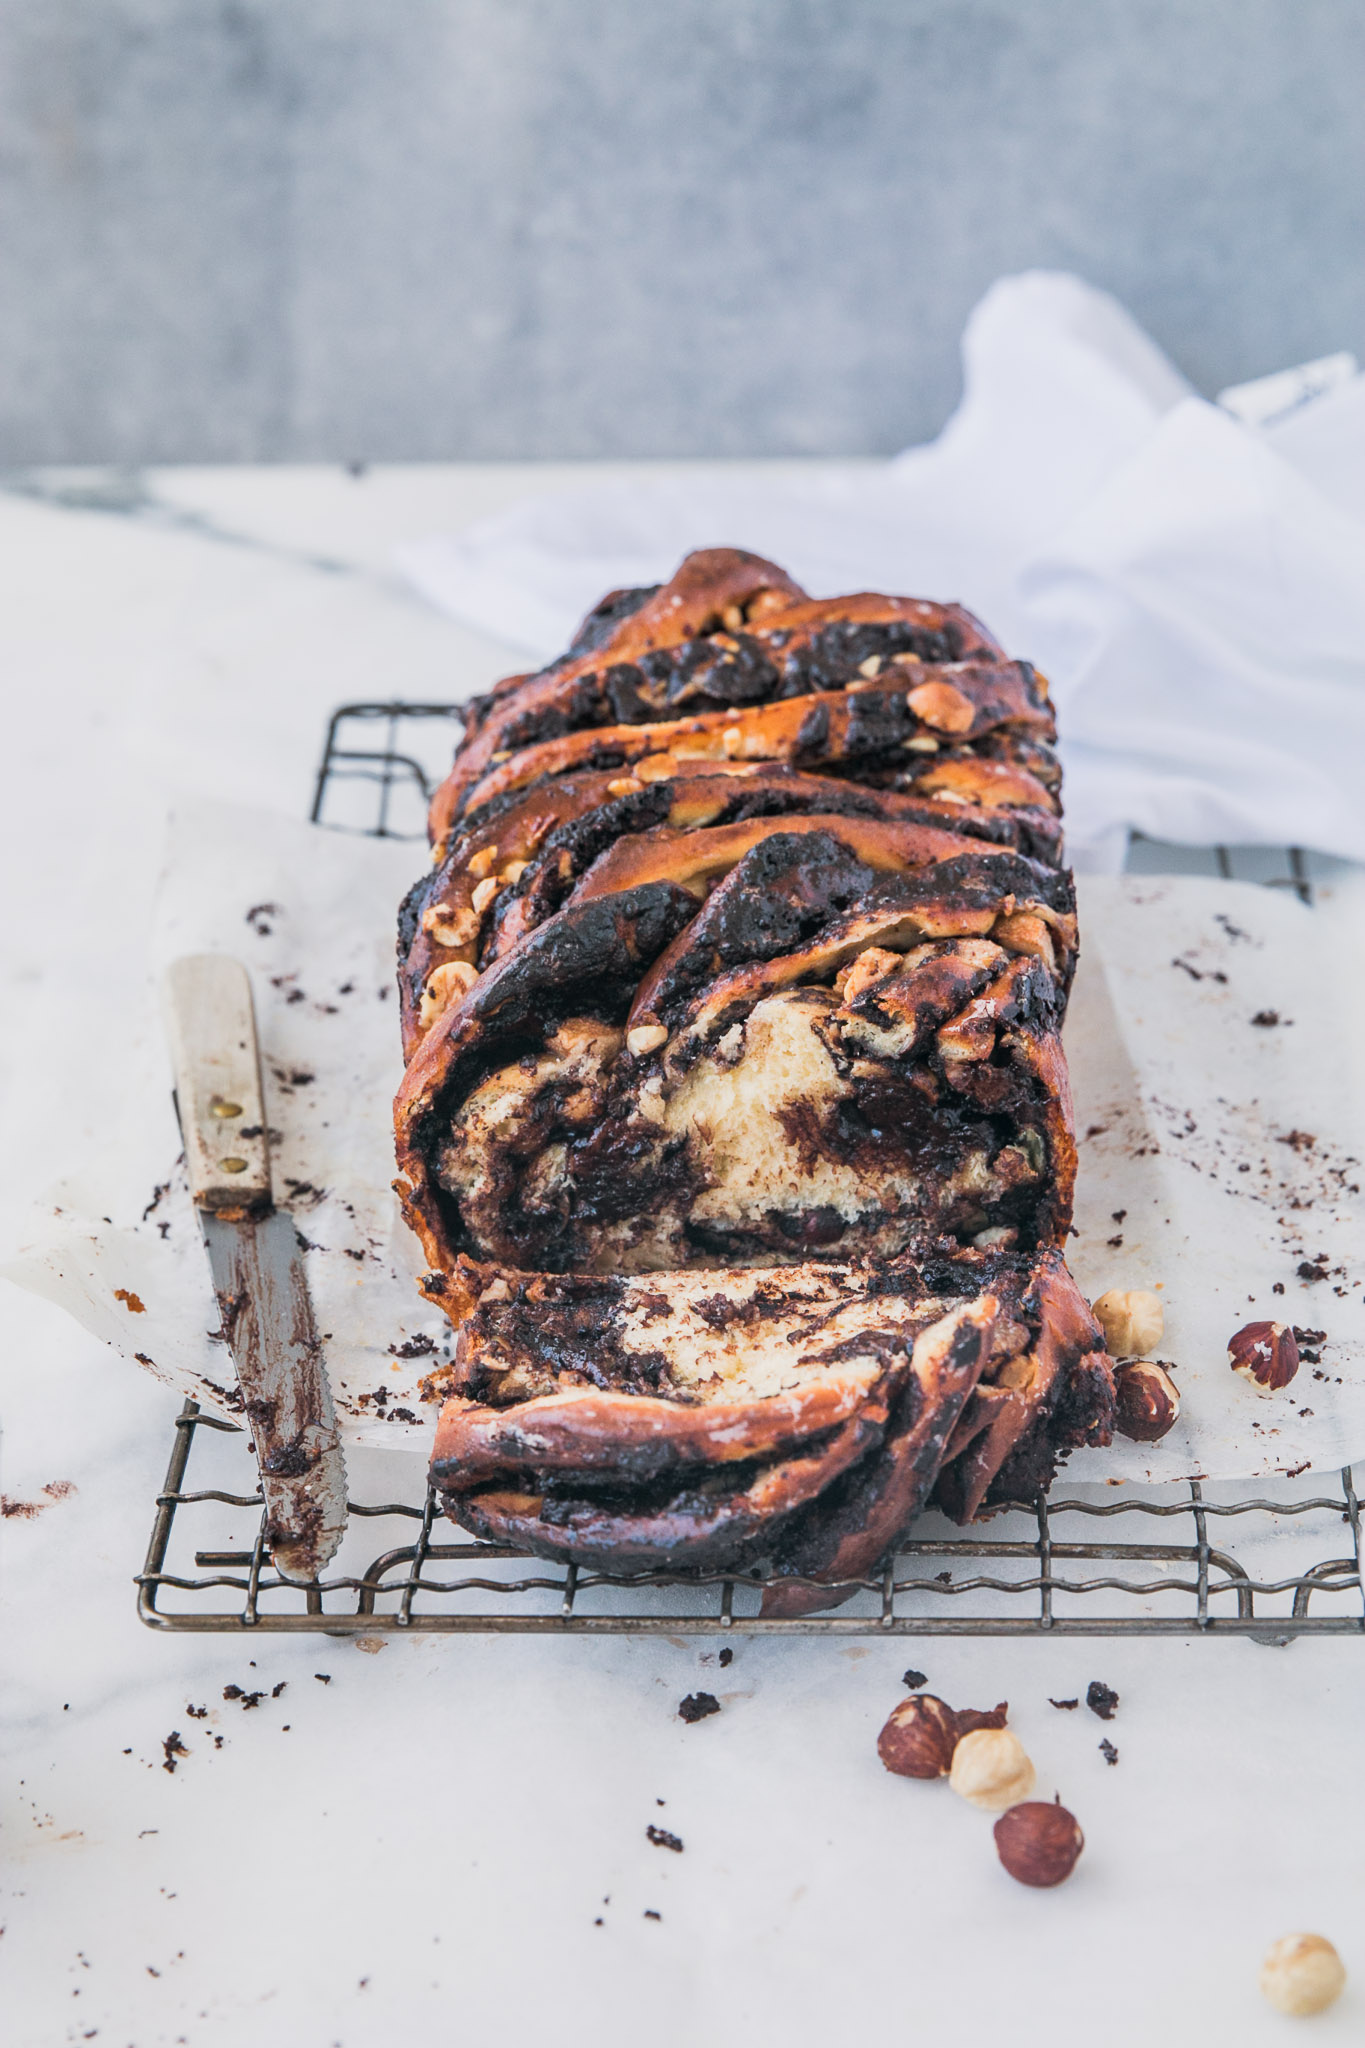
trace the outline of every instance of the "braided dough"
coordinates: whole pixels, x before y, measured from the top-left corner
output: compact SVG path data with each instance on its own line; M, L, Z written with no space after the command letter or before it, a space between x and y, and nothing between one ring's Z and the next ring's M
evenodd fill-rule
M1046 682L958 607L870 594L813 602L773 565L733 549L694 553L660 590L613 593L589 616L568 655L538 675L511 678L469 708L467 736L430 810L434 861L400 912L399 978L406 1075L395 1106L401 1201L430 1263L421 1285L460 1329L455 1362L431 1392L444 1400L432 1473L450 1514L471 1531L536 1553L619 1570L770 1565L765 1611L793 1614L840 1597L868 1574L930 1494L959 1519L1045 1486L1067 1447L1110 1441L1114 1387L1100 1332L1062 1263L1077 1162L1060 1028L1077 950L1073 888L1061 860L1059 781Z

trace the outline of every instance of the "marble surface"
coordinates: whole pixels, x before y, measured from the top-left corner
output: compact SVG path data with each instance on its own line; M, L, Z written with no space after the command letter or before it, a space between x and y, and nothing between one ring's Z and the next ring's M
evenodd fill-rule
M701 1640L402 1639L369 1653L346 1641L154 1636L138 1625L132 1597L176 1403L47 1305L4 1288L0 1373L4 1731L0 2000L14 2042L386 2048L410 2034L602 2043L896 2038L1145 2044L1153 2034L1271 2044L1287 2024L1260 2004L1254 1977L1267 1942L1295 1927L1330 1934L1358 1982L1313 2033L1322 2042L1358 2040L1365 2006L1361 1854L1365 1788L1355 1759L1365 1674L1358 1640L1302 1642L1280 1651L1240 1642L738 1642L728 1669ZM391 544L417 531L461 524L571 471L461 469L52 475L0 496L0 659L7 723L0 824L10 885L3 957L5 1236L33 1192L99 1136L125 1038L145 1015L147 942L163 807L177 793L304 810L325 711L346 696L443 697L500 673L505 652L424 611L388 570ZM1054 1895L1014 1887L995 1864L988 1824L941 1787L889 1779L872 1746L910 1665L957 1705L1006 1700L1041 1776L1080 1816L1089 1844L1076 1878ZM1122 1695L1114 1722L1052 1708L1096 1677ZM700 1687L718 1694L721 1714L686 1727L677 1702ZM222 1696L228 1684L266 1695L251 1711ZM681 1855L647 1841L651 1823L682 1838Z

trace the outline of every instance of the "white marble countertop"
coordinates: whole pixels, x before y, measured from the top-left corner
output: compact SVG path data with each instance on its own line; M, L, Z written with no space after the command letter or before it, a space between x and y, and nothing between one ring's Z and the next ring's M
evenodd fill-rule
M1152 2037L1273 2043L1290 2024L1261 2005L1254 1978L1267 1942L1297 1927L1330 1934L1356 1981L1313 2039L1359 2040L1365 2004L1361 1855L1365 1786L1355 1755L1365 1690L1365 1644L1345 1637L1272 1650L1245 1642L740 1640L725 1671L708 1641L418 1636L366 1655L345 1640L150 1635L132 1601L176 1402L44 1304L4 1287L0 1383L5 1761L0 1966L7 2041L388 2048L410 2035L583 2043L890 2039L1137 2044ZM450 696L514 665L505 651L426 611L390 574L394 541L468 520L581 471L542 467L211 471L14 478L0 498L0 665L7 709L0 830L11 888L3 959L5 1223L99 1132L129 1015L145 984L144 945L165 798L185 790L304 811L326 712L342 698ZM1012 1722L1089 1837L1077 1876L1056 1894L1014 1887L995 1862L988 1823L945 1789L888 1778L872 1745L912 1663L956 1705L1010 1701ZM1114 1722L1051 1708L1096 1677L1122 1695ZM677 1702L701 1686L720 1695L721 1715L684 1727ZM222 1697L229 1683L268 1695L250 1712ZM651 1822L683 1838L681 1856L646 1841ZM162 1768L172 1730L189 1752Z

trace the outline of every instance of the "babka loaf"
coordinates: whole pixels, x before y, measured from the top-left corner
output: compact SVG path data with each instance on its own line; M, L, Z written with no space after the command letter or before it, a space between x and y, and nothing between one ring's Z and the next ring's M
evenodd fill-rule
M1045 682L959 607L870 594L815 602L773 565L734 549L694 553L663 588L614 593L590 614L568 654L536 675L510 678L467 709L467 735L430 811L434 862L400 912L399 978L406 1075L395 1107L401 1199L431 1266L421 1284L459 1328L432 1472L451 1515L470 1530L547 1555L622 1570L770 1564L769 1611L800 1612L864 1578L930 1494L959 1519L1045 1487L1066 1447L1110 1440L1114 1390L1100 1332L1062 1263L1077 1164L1060 1028L1077 951L1073 888L1063 861L1054 723Z

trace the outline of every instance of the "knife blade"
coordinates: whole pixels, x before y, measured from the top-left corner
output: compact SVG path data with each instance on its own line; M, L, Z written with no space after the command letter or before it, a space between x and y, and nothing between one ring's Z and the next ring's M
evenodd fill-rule
M174 961L165 979L166 1014L190 1186L203 1232L225 1340L232 1355L259 1466L266 1513L266 1539L279 1574L295 1582L311 1582L339 1547L347 1523L346 1473L324 1356L317 1334L297 1234L289 1215L273 1207L269 1149L251 986L244 966L226 955L197 955Z

